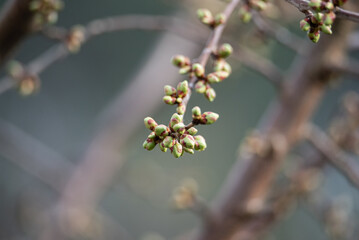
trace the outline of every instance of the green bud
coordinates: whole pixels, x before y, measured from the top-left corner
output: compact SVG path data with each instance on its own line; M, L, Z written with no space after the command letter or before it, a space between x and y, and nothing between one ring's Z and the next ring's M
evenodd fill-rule
M181 68L186 66L190 65L190 61L189 58L182 55L176 55L174 56L173 56L171 60L172 64L176 66Z
M183 104L179 104L177 108L176 109L177 113L180 115L184 115L184 114L186 110L186 106Z
M317 11L320 11L322 1L320 0L311 0L308 5L313 9Z
M192 135L192 136L196 134L197 134L198 130L194 127L189 128L186 132L188 134Z
M173 128L174 126L175 125L183 121L183 120L182 116L176 113L174 113L171 118L170 121L170 127Z
M195 83L195 88L196 92L200 93L204 93L206 90L206 85L205 81L201 80L199 81L197 81L196 85Z
M176 93L177 92L175 88L169 85L165 85L164 88L165 95L170 96L174 96Z
M203 136L199 135L195 136L194 135L195 143L194 149L200 151L206 150L205 149L207 146L206 142Z
M164 95L163 100L166 104L172 105L176 103L177 99L174 97L169 96L165 96Z
M192 149L188 149L190 148L183 147L183 150L188 153L193 154L194 154L194 150Z
M218 71L214 73L220 80L221 81L222 81L227 78L230 74L230 72L224 71Z
M325 14L323 19L323 23L326 25L332 25L336 17L335 13L332 11L330 12Z
M181 144L176 140L175 142L175 146L174 144L172 153L176 159L177 158L178 158L183 155L183 149Z
M179 74L183 75L189 73L191 71L191 67L190 66L186 66L181 68L180 67Z
M242 22L247 23L252 19L252 15L248 6L249 5L243 5L239 10L239 16L242 21Z
M216 83L220 82L220 80L218 76L214 73L211 73L207 75L207 79L209 83Z
M165 147L164 146L162 142L160 145L159 143L160 150L163 152L167 152L167 148Z
M200 107L196 106L192 108L192 118L195 119L201 119L201 111Z
M181 82L177 85L177 89L178 97L181 97L182 98L186 96L189 90L188 83L188 82L189 81L185 80Z
M157 136L156 136L154 132L151 132L148 136L147 138L150 139L156 139Z
M173 126L174 131L179 132L177 133L182 134L186 131L185 126L182 122L180 123L179 123Z
M7 65L7 69L8 73L12 79L17 79L21 78L24 73L24 69L23 65L19 62L14 60L11 60Z
M212 88L208 88L205 93L205 97L211 102L214 101L214 100L216 96L215 90Z
M223 71L230 73L231 73L232 70L230 64L229 64L223 59L219 60L218 59L215 63L215 65L214 69L216 72Z
M212 14L208 9L198 9L197 11L197 15L199 19L202 23L207 25L211 25L214 21Z
M183 99L180 97L179 96L176 100L177 103L182 103Z
M168 136L164 138L162 142L162 143L164 147L169 148L173 147L175 143L175 140L172 136Z
M183 134L181 137L180 142L184 147L191 149L193 149L195 145L195 140L193 136L187 134Z
M201 64L197 63L196 63L192 65L192 70L194 73L196 77L202 77L204 76L204 72L205 72L204 68Z
M336 6L340 6L339 7L343 5L345 5L343 4L347 2L347 0L333 0L333 4Z
M156 145L156 142L152 139L146 139L144 143L143 142L143 146L146 150L150 151L153 150Z
M308 32L308 35L309 39L315 43L317 43L319 41L320 37L320 33L317 29L316 31L310 32L312 31Z
M330 35L331 33L332 35L331 25L321 25L320 28L321 31L325 33Z
M154 131L154 130L157 126L158 125L154 119L150 117L147 117L144 119L144 123L146 127L152 131Z
M334 10L334 4L332 2L328 2L326 3L325 4L325 8L330 11Z
M217 121L217 120L219 117L220 116L216 113L212 112L204 112L202 115L201 120L201 124L205 124L207 125L212 124Z
M222 13L220 13L216 15L214 21L214 25L217 26L222 24L226 22L226 16Z
M267 7L267 3L261 0L252 0L251 3L251 7L256 10L258 11L262 11L263 10Z
M300 26L301 30L306 31L306 32L309 31L310 27L310 22L309 24L308 20L304 19L300 21Z
M162 124L160 125L159 125L155 128L155 132L156 136L161 137L159 138L163 138L169 135L170 131L168 127Z
M312 22L315 24L321 24L323 23L324 15L323 13L315 13L311 18Z
M232 46L230 44L226 43L223 44L219 47L218 52L219 57L224 58L226 58L232 54L233 50Z

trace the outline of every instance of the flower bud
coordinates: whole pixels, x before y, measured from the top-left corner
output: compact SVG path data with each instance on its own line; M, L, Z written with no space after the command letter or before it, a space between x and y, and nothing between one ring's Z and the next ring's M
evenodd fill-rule
M168 127L162 124L160 126L159 124L156 128L155 126L155 133L158 137L163 138L169 135L170 131Z
M177 103L182 103L183 99L184 98L178 97L176 100Z
M190 66L186 66L179 69L179 74L183 75L189 73L191 71L191 67Z
M155 127L159 126L158 125L154 119L150 117L147 117L144 119L144 123L146 127L152 131L156 130L155 129Z
M201 119L201 111L200 107L196 106L192 108L192 118L195 119Z
M330 35L331 33L332 35L331 25L321 25L320 28L321 31L325 33Z
M163 100L166 104L172 105L176 103L177 99L174 97L169 96L165 96L164 95Z
M222 13L220 13L216 15L214 21L214 25L217 26L222 24L226 22L226 16Z
M326 25L332 25L336 17L336 14L332 11L330 12L325 14L323 19L323 23Z
M316 43L318 42L320 38L320 34L319 30L314 30L316 31L312 31L308 32L308 35L309 39L315 43Z
M242 21L242 22L247 23L251 20L252 16L252 14L251 13L248 5L242 5L244 6L240 7L239 12L239 16Z
M176 90L175 88L169 85L165 85L164 88L165 95L170 96L175 96L177 91Z
M163 144L162 142L160 145L159 143L160 150L163 152L167 152L167 149Z
M320 11L322 1L320 0L310 0L309 4L308 4L313 10Z
M232 70L230 64L229 64L223 59L216 61L215 64L214 70L217 72L221 71L225 71L226 72L231 73Z
M152 140L156 139L157 136L156 136L154 132L151 132L148 136L147 138L150 139L154 139Z
M205 93L205 97L211 102L214 101L214 100L216 96L215 90L212 88L208 88Z
M169 148L173 147L175 143L175 139L171 136L168 136L164 138L161 144L163 144L164 147Z
M183 150L188 153L193 154L194 154L194 150L192 149L188 149L190 148L183 147Z
M171 118L170 121L170 127L172 127L173 129L174 125L175 125L183 121L183 120L182 116L177 114L178 113L174 113Z
M192 135L193 136L199 131L194 127L189 128L186 132L186 133Z
M143 144L143 146L146 150L150 151L153 150L156 145L156 142L152 139L146 139Z
M190 62L189 58L182 55L176 55L172 57L171 61L173 65L181 68L189 65L190 63Z
M192 65L192 70L194 73L196 77L202 77L204 76L204 72L205 72L204 68L201 64L197 63L196 63Z
M41 83L39 78L35 75L27 75L22 78L18 84L18 89L19 93L23 96L28 96L36 92L40 87Z
M262 11L263 10L267 7L267 3L262 0L252 0L251 3L251 7L256 10L258 11Z
M187 134L183 134L181 137L180 142L184 147L191 149L193 149L195 144L195 140L193 136Z
M307 32L310 28L310 26L309 19L304 19L300 21L300 26L301 30L305 31Z
M177 85L177 89L178 97L181 97L182 98L186 96L189 90L188 83L188 82L189 81L185 80L181 82Z
M206 150L204 149L207 147L205 139L204 140L203 136L199 135L195 136L194 135L195 143L194 149L200 151Z
M177 133L182 134L186 131L185 126L182 122L180 123L179 123L173 126L174 131L179 132Z
M343 4L347 2L347 0L333 0L333 4L336 6L340 6L339 7L343 5L345 5Z
M330 11L334 10L334 4L330 1L326 3L325 4L325 8Z
M322 23L324 18L324 14L322 13L316 13L311 17L311 21L315 24L320 24Z
M207 9L198 9L197 11L197 15L199 19L203 24L210 25L212 24L214 20L211 12Z
M219 57L224 58L226 58L232 54L233 50L232 46L230 44L226 43L223 44L219 47L218 52Z
M205 81L201 80L199 81L195 84L195 88L196 92L200 93L204 93L206 90L206 85Z
M207 125L212 124L217 121L217 120L219 117L220 116L216 113L212 112L204 112L202 115L201 120L201 124L205 124Z
M224 71L219 71L215 72L215 74L220 80L221 81L222 81L227 78L230 74L230 72Z
M186 106L183 104L179 104L177 108L176 109L177 113L180 115L184 115L184 114L186 110Z
M175 146L174 144L172 153L176 159L177 158L178 158L183 155L183 149L181 144L176 140L175 142Z
M214 73L211 73L207 75L207 79L209 83L216 83L220 82L220 80L218 76Z

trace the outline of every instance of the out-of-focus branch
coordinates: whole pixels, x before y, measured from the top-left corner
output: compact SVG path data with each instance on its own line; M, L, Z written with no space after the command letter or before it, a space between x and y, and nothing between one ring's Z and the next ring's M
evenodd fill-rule
M252 12L253 16L253 19L254 23L260 31L269 36L273 38L281 44L287 47L300 54L304 54L304 47L306 47L305 41L304 41L300 38L296 36L284 27L281 26L269 21L268 19L263 19L263 17L258 13L254 11Z
M337 73L351 76L359 78L359 63L357 60L351 59L347 59L349 60L338 63L333 64L328 66L328 71L331 71Z
M341 150L334 141L316 126L312 124L309 124L306 131L307 133L307 139L317 150L321 152L332 165L342 173L344 177L345 177L359 190L359 166L355 164L355 161Z
M19 44L25 37L33 31L32 26L33 22L34 12L30 11L29 5L32 0L8 0L4 5L0 14L0 64L1 66L4 62Z
M336 7L334 12L336 13L336 17L344 20L348 20L359 23L359 13L346 10L343 9L339 7ZM287 2L296 7L299 11L303 12L309 10L310 10L309 3L309 1L305 0L284 0Z

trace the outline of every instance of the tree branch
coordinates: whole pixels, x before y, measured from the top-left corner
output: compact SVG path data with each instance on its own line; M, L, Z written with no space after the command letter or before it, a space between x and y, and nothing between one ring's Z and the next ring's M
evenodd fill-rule
M322 153L329 162L332 165L342 173L344 177L348 179L350 183L359 190L359 166L356 165L354 160L341 150L334 141L316 126L310 123L308 126L306 138L316 149Z
M2 8L0 15L0 66L5 62L10 55L23 39L33 31L32 24L34 13L30 10L29 5L32 0L8 0Z

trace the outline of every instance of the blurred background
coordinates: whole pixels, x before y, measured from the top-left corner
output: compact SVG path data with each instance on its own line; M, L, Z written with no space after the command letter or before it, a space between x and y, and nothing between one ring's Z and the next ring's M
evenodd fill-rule
M149 132L143 125L143 119L150 115L158 122L167 123L175 108L162 103L163 86L167 84L174 85L183 78L170 63L170 58L175 54L186 54L195 59L205 43L193 42L170 33L153 31L128 30L98 36L86 43L78 53L71 55L48 68L40 76L42 88L33 96L23 97L14 89L1 94L0 106L0 239L9 240L32 239L52 239L54 215L63 214L62 205L74 202L74 209L68 213L72 221L58 224L65 229L66 234L61 233L59 239L131 239L150 240L173 239L199 226L200 222L196 216L189 212L175 210L171 200L173 190L186 178L195 179L199 186L199 194L206 202L210 202L218 191L236 157L241 141L257 124L275 94L273 87L263 76L231 59L233 74L221 84L215 86L218 98L211 104L201 95L194 94L189 104L189 109L197 105L204 111L212 111L221 115L216 124L199 128L200 134L206 138L208 148L202 152L176 159L169 154L160 152L158 148L150 152L143 149L142 144ZM157 0L117 1L113 0L95 1L65 1L65 7L60 13L57 25L68 28L77 24L85 24L94 19L127 14L138 14L174 16L197 24L196 11L197 7L207 7L217 12L225 7L225 1L173 1ZM284 72L288 71L295 56L293 51L258 33L252 23L245 26L234 15L225 34L276 64ZM269 234L268 239L329 239L324 227L317 221L314 213L304 204L299 203L299 207L290 212ZM358 218L358 194L338 172L328 167L319 192L328 199L336 199L342 203L342 211L354 219ZM343 94L349 90L359 91L359 82L355 79L348 78L333 84L320 105L314 120L324 130L338 111ZM26 40L17 51L15 58L26 64L57 43L39 34L35 34ZM280 15L289 23L284 26L301 38L306 36L297 27L300 17L292 7L281 6L287 11ZM89 216L83 215L80 209L94 207L101 213ZM296 164L297 159L294 152L285 165ZM274 17L280 13L273 12Z

